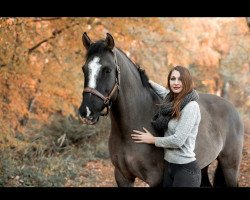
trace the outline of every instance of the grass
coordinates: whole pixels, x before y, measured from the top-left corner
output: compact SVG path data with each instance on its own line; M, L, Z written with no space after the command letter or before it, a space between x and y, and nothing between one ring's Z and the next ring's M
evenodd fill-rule
M80 186L84 183L81 182L80 175L83 171L86 163L91 160L95 160L109 157L107 146L107 140L109 132L109 119L105 118L100 120L99 124L95 126L81 125L78 120L71 116L65 117L54 116L50 119L50 123L39 128L35 126L31 128L23 134L19 133L14 134L5 128L5 134L1 133L1 140L4 145L1 145L0 152L0 186L7 187L17 187L21 186L28 187L62 187L66 184L69 186ZM71 184L67 184L69 181Z

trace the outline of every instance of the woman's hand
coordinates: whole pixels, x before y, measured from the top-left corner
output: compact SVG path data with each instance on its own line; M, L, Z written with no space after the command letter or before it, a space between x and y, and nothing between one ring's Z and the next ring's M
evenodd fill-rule
M155 138L147 129L143 127L143 129L145 132L140 131L136 130L133 130L134 133L132 135L131 133L132 139L134 139L134 142L139 143L155 144Z

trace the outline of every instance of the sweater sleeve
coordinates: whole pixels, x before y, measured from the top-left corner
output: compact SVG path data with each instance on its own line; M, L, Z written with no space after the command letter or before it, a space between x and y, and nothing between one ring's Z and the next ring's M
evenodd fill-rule
M155 92L163 99L164 99L169 92L169 90L168 90L164 87L151 80L147 81L149 82Z
M197 102L191 101L193 102L191 102L185 106L182 112L181 116L175 129L175 133L173 135L162 137L156 137L155 139L155 146L159 147L168 148L180 148L185 142L188 137L191 133L192 129L193 128L195 124L200 111L199 106Z

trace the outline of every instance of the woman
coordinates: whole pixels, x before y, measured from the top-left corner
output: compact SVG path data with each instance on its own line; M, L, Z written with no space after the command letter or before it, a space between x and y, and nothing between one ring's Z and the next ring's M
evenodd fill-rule
M160 96L164 97L164 100L160 107L152 119L152 124L156 131L165 136L163 137L154 137L147 129L143 127L143 131L133 130L132 139L137 143L141 143L154 144L155 146L164 148L165 170L164 172L163 187L199 187L201 182L201 171L196 160L194 151L196 138L201 117L199 105L196 101L199 97L197 93L194 89L192 77L186 67L176 66L170 72L168 76L168 87L170 91L168 92L166 88L161 87L157 84L151 81L150 84Z

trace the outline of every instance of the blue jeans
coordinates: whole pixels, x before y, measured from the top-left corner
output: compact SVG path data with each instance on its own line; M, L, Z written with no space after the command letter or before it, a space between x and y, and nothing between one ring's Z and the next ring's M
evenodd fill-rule
M176 164L165 161L165 167L164 174L163 187L200 187L201 181L201 170L198 165L197 161L195 159L195 161L185 164Z

